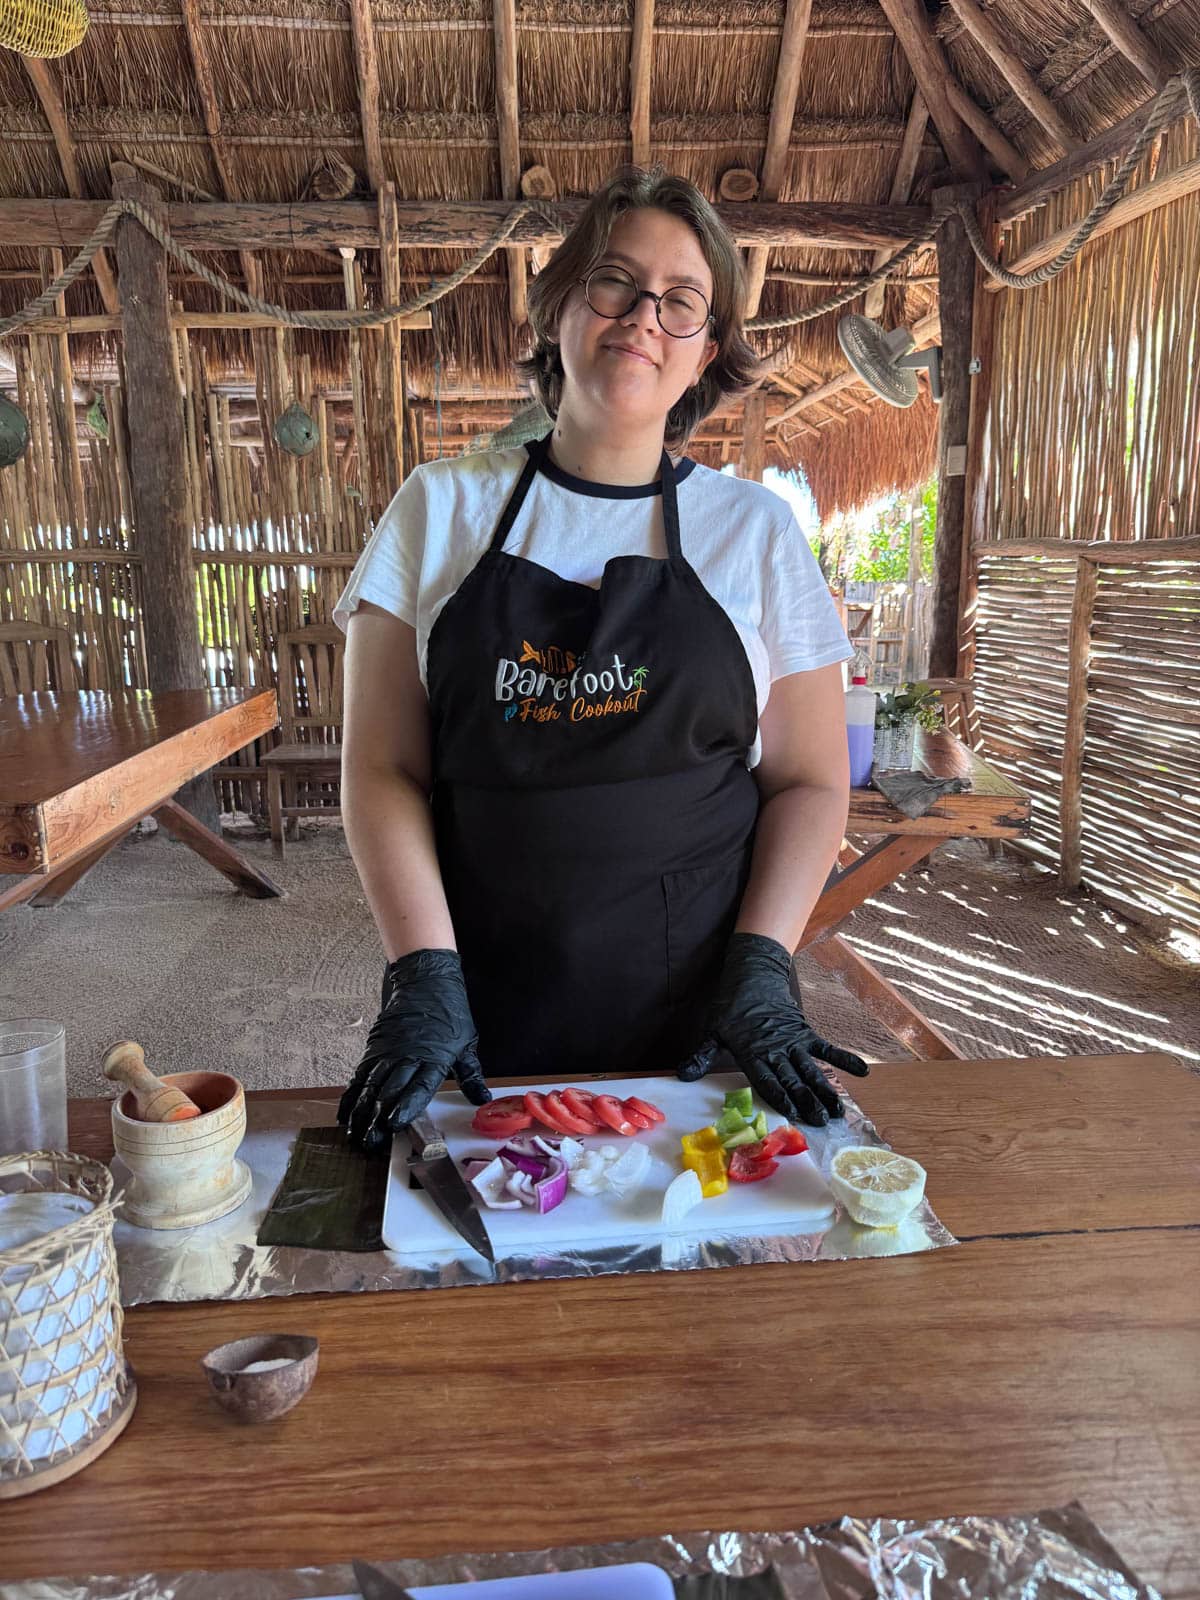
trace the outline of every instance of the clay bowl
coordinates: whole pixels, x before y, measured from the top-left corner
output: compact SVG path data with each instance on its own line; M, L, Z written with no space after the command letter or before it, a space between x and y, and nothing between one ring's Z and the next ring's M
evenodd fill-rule
M261 1422L280 1417L300 1402L313 1382L318 1366L318 1341L315 1337L284 1334L263 1334L240 1339L212 1350L201 1360L214 1396L222 1408L243 1422ZM246 1371L253 1363L282 1361L287 1364L262 1371Z
M245 1097L239 1080L228 1074L208 1071L165 1075L161 1082L179 1087L201 1107L201 1116L175 1123L148 1123L137 1118L135 1097L128 1091L112 1103L113 1148L132 1176L123 1198L121 1215L124 1220L150 1229L181 1229L199 1226L230 1213L244 1202L252 1189L252 1173L236 1156L246 1132Z

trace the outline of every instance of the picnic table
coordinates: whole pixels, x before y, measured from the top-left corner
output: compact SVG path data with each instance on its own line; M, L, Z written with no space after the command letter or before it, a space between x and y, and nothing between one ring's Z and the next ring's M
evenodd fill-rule
M849 990L896 1037L922 1059L958 1059L960 1054L952 1043L838 932L854 910L925 858L949 838L973 837L986 840L1022 837L1030 828L1031 804L1028 793L1000 773L948 729L918 730L913 766L932 777L964 779L967 791L941 797L924 817L909 819L875 789L851 789L847 833L852 836L881 836L865 850L848 843L811 916L799 946L828 970L838 974Z
M279 896L275 885L222 838L199 822L171 797L184 785L274 727L279 718L273 690L210 689L206 690L37 692L0 699L0 874L18 874L21 880L0 893L0 912L28 900L37 905L54 904L142 818L150 815L249 895L262 898Z
M1200 1084L1172 1056L886 1063L853 1090L887 1139L928 1167L930 1200L961 1246L904 1257L246 1302L139 1306L126 1313L125 1342L139 1385L139 1405L123 1438L76 1478L0 1507L3 1578L254 1566L272 1567L600 1542L704 1528L796 1529L849 1514L931 1518L958 1513L1019 1514L1077 1499L1143 1578L1175 1598L1200 1592L1200 1384L1195 1285L1200 1281ZM233 1423L210 1398L198 1362L210 1347L254 1332L287 1330L321 1338L320 1372L307 1399L281 1421L253 1429ZM105 1158L112 1152L107 1101L71 1103L71 1148Z

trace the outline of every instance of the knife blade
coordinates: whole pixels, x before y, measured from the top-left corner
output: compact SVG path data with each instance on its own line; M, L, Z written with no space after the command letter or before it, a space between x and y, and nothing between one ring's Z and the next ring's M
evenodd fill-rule
M409 1170L445 1217L468 1244L494 1266L495 1259L491 1240L472 1191L449 1154L443 1136L428 1118L416 1118L407 1128L411 1149L408 1165Z
M351 1563L354 1576L364 1600L412 1600L411 1593L370 1563L353 1558Z

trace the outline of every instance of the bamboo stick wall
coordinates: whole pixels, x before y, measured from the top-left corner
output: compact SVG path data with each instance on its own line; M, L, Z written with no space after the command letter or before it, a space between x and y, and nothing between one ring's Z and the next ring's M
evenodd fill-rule
M293 359L290 336L283 329L255 334L257 429L249 446L234 428L229 395L209 389L200 352L183 329L176 334L179 384L184 407L187 478L194 524L198 615L206 678L214 686L276 686L278 636L331 617L333 606L387 496L375 376L380 338L362 336L354 415L362 424L339 437L332 405L314 391L309 361ZM71 632L81 688L141 687L146 681L140 622L143 597L125 454L121 391L115 384L100 391L110 425L107 443L78 422L69 357L55 335L35 336L10 343L17 368L17 399L31 420L31 446L20 462L0 474L0 620L25 619L68 626ZM269 741L260 741L217 772L224 807L263 812L262 757ZM311 455L297 460L276 445L271 424L295 398L317 421L320 441Z
M1035 796L1033 847L1071 888L1082 882L1128 911L1200 937L1200 865L1193 820L1200 810L1200 468L1200 206L1184 198L1092 244L1060 278L1034 291L1004 293L997 307L972 579L975 600L963 660L972 663L987 750ZM1067 191L1008 236L1008 255L1081 216L1109 174L1103 171ZM1189 119L1165 135L1141 182L1197 158L1200 136Z
M1003 293L998 307L985 448L985 515L977 537L1135 540L1186 535L1200 531L1200 396L1200 206L1189 196L1090 243L1073 266L1042 288ZM1005 255L1014 259L1030 244L1080 219L1112 173L1108 167L1068 188L1006 235ZM1164 133L1156 159L1146 163L1134 187L1200 156L1200 131L1189 117Z

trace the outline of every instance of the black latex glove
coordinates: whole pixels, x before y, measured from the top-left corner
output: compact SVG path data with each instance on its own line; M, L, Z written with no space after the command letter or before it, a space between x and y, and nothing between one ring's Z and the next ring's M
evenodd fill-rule
M476 1051L477 1031L471 1015L459 954L454 950L421 949L395 960L385 970L381 1011L369 1033L364 1055L339 1104L337 1121L348 1128L351 1140L368 1150L381 1148L394 1133L420 1115L446 1078L453 1073L468 1100L479 1106L491 1099Z
M867 1076L870 1067L859 1056L826 1042L809 1024L790 988L791 958L784 946L771 938L745 933L732 935L706 1023L706 1036L694 1054L677 1069L678 1078L693 1082L711 1071L723 1046L761 1099L789 1120L819 1126L844 1114L842 1105L821 1067L820 1061L856 1076Z

